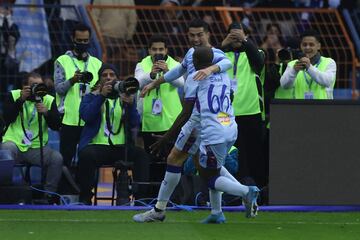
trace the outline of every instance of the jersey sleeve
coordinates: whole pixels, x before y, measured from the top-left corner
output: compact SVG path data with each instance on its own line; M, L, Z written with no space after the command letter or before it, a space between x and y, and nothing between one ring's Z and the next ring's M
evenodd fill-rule
M227 59L226 55L225 54L222 50L215 48L213 48L213 53L214 55L213 60L213 64L215 64L223 60L223 59Z
M187 69L189 64L192 60L192 55L194 51L193 47L192 49L191 47L186 54L182 62L181 61L181 66L185 69Z
M185 82L184 90L185 94L184 99L190 101L196 100L197 96L198 84L199 82L194 80L193 78L195 75L195 73L189 75L186 81Z

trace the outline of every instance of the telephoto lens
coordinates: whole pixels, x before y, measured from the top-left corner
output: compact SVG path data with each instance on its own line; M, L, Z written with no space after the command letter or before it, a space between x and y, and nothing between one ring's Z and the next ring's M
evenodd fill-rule
M129 95L134 94L139 90L139 83L137 79L133 77L130 77L122 81L116 81L113 86L113 89L119 93L124 93Z

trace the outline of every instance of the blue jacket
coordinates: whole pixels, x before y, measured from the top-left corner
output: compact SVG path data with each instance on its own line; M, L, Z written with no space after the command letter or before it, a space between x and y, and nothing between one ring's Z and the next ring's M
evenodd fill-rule
M82 150L97 134L100 128L101 122L101 108L104 103L106 98L101 95L97 95L90 93L84 96L81 102L80 107L80 116L85 122L85 124L81 134L78 150ZM125 106L125 110L129 115L129 121L128 123L131 129L132 128L139 126L140 118L136 108L136 104L134 99L134 104Z

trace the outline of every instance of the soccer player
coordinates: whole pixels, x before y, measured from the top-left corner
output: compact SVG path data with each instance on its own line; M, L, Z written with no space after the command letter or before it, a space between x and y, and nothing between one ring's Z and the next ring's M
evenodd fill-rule
M135 215L133 218L135 222L142 222L163 221L165 218L165 211L167 203L169 199L180 179L181 175L181 168L183 163L187 158L189 154L194 155L198 150L200 140L198 132L200 125L199 113L193 110L193 104L185 102L182 111L169 131L156 143L152 147L153 152L158 152L163 146L178 135L177 139L175 145L167 159L167 170L159 191L157 202L154 208L144 213ZM161 78L146 86L142 92L143 95L152 89L164 82L170 82L187 73L188 75L196 71L192 62L192 55L194 50L192 47L186 55L181 65L171 70ZM188 34L189 40L193 46L206 46L210 47L208 25L200 20L195 20L190 23ZM221 50L211 48L214 53L213 64L210 66L197 72L194 77L197 81L203 79L214 72L224 72L232 66L230 62ZM210 199L217 199L217 205L221 205L221 193L214 196L210 193ZM226 169L222 168L221 175L227 175L228 173ZM189 118L189 120L182 128L181 127ZM181 129L181 133L178 134Z
M207 183L210 191L221 192L225 192L233 195L242 197L246 208L246 217L255 217L257 210L256 201L260 190L254 186L249 187L241 184L229 174L221 177L220 172L225 160L227 153L236 140L237 136L237 127L230 98L230 79L226 73L215 73L210 75L202 81L195 81L193 76L197 73L189 75L185 84L185 101L190 102L194 105L196 100L196 107L200 113L200 121L201 125L200 136L201 141L200 146L200 157L199 161L200 167L199 171L201 176ZM196 47L193 56L193 63L196 70L204 69L212 64L213 52L210 47ZM220 223L225 222L225 218L221 210L221 204L217 209L212 208L211 215L202 222L206 223Z

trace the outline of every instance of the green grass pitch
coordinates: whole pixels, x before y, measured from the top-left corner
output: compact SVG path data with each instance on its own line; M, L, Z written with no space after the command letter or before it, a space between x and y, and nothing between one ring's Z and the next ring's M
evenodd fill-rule
M180 212L168 211L166 220L162 223L147 223L141 224L132 222L132 216L139 212L131 211L46 211L24 210L0 210L0 240L73 240L90 240L95 239L100 240L109 239L124 240L129 239L180 240L198 240L202 239L219 240L237 239L242 240L294 239L305 240L311 239L344 240L360 239L360 213L304 213L294 212L288 213L260 212L256 219L246 219L243 212L225 212L227 223L219 225L206 225L198 222L208 215L208 211Z

